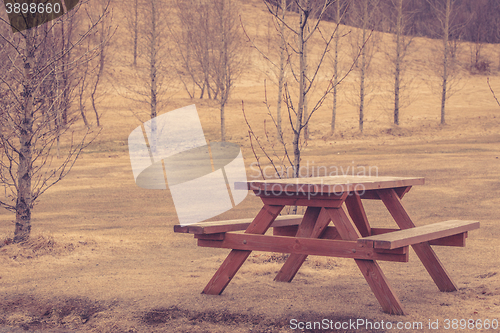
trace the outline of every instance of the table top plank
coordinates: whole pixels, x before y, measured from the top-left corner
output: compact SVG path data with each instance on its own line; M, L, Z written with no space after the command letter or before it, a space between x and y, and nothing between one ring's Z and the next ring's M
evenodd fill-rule
M258 191L268 191L276 194L289 193L339 193L356 191L361 192L371 190L406 187L416 185L423 185L425 181L424 178L406 177L387 177L365 176L328 176L324 177L297 178L285 179L254 180L245 182L235 182L235 189L251 190Z

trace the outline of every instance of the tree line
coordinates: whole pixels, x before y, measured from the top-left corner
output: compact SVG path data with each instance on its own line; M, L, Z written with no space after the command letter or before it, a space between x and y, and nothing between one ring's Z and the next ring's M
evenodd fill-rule
M456 8L456 12L453 16L451 24L460 28L450 34L450 38L465 41L483 43L500 43L500 2L496 0L453 0L453 4ZM402 5L405 12L409 14L404 33L408 35L438 39L442 36L438 32L440 20L433 7L445 5L446 0L405 0ZM382 32L394 33L397 28L395 23L398 15L397 10L394 5L394 0L380 0L369 3L369 11L377 14L375 19L371 22L370 28ZM360 28L364 24L354 10L347 10L339 23ZM332 5L322 18L329 21L336 22L336 9ZM340 7L345 8L350 7L351 0L338 0ZM298 12L295 0L287 0L290 10ZM323 6L323 0L312 0L312 7L319 7ZM281 0L268 0L272 3L278 2Z

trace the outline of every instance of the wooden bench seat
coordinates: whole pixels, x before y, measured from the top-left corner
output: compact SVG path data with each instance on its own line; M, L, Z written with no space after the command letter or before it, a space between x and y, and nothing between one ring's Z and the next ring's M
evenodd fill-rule
M372 247L378 249L392 249L434 240L465 233L471 230L479 228L479 221L474 221L449 220L443 222L396 231L357 239L358 243L368 247Z
M182 233L201 234L213 234L234 231L246 230L253 220L253 218L248 218L246 219L229 220L212 222L202 222L185 226L177 225L174 226L174 232ZM304 215L283 215L277 217L271 226L272 227L280 227L300 224Z

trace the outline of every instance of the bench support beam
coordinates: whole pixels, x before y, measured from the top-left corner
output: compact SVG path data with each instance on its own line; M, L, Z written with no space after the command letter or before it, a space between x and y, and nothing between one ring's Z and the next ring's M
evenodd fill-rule
M445 292L457 291L457 287L433 250L428 242L421 243L412 245L414 250L440 291ZM382 190L378 190L378 194L397 224L402 229L406 229L416 227L404 208L399 197L393 189L384 189Z
M325 210L318 207L308 207L304 216L304 220L299 226L295 237L303 237L318 238L330 222L328 215ZM291 282L302 265L307 258L307 254L302 254L292 253L280 270L274 280L281 282Z
M377 262L373 260L354 259L355 261L377 299L385 312L390 314L405 315L403 307ZM335 225L341 237L345 240L350 240L354 241L361 237L361 235L353 222L348 217L343 208L337 209L330 209L326 209Z
M248 250L235 250L233 249L219 268L202 292L203 294L220 295L224 290L252 251ZM245 233L256 234L264 234L268 229L279 214L284 206L264 205L248 228L246 229Z

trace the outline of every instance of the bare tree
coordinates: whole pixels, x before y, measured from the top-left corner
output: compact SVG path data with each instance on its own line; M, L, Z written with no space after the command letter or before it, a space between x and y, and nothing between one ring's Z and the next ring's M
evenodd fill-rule
M139 56L138 52L139 44L140 15L140 8L142 4L140 0L132 0L120 2L120 6L123 8L125 16L125 28L127 32L127 37L132 46L131 50L133 60L132 61L132 65L135 66L137 65L137 60Z
M335 131L337 110L338 88L338 84L340 79L342 75L339 66L340 58L339 60L340 48L339 44L341 35L340 25L343 18L348 9L351 4L351 0L345 1L341 4L341 0L337 0L333 9L334 11L334 20L337 24L335 30L334 44L333 49L334 49L333 60L333 83L332 98L333 96L332 114L330 126L330 131L332 135Z
M171 32L177 46L178 62L178 74L186 90L191 98L194 98L196 87L200 90L200 98L204 98L205 92L210 100L212 97L214 88L211 79L211 75L212 59L210 54L213 28L212 5L209 1L204 2L193 0L176 0L177 13L179 21L180 30ZM189 88L187 82L190 82L193 87Z
M9 32L11 24L0 17L0 57L3 69L0 73L0 91L3 96L0 115L0 182L6 186L9 193L8 197L0 202L0 206L16 213L14 241L19 242L28 239L31 229L31 214L34 203L46 190L60 181L67 175L81 152L89 143L89 130L78 128L77 117L72 117L70 112L66 112L66 121L57 126L52 126L66 106L59 102L63 99L63 90L51 96L46 93L45 86L54 82L54 77L61 77L62 66L56 64L73 48L84 43L96 27L99 19L92 24L75 39L70 49L56 48L54 43L68 37L67 30L62 31L57 20L13 34ZM66 153L62 159L57 159L54 146L60 138L63 142ZM91 52L87 52L72 60L75 64L93 56ZM75 71L76 66L64 67L64 71ZM65 15L58 19L65 20Z
M285 22L275 7L266 3L268 9L275 18L282 23L290 35L287 39L286 46L286 58L290 69L293 75L293 80L291 79L284 84L284 101L287 108L291 131L291 150L294 158L290 157L287 140L288 136L284 135L282 145L285 154L281 157L276 153L271 154L265 151L264 145L260 143L257 136L252 136L273 165L278 161L288 161L293 170L293 178L299 177L302 144L301 137L302 132L314 114L321 106L334 87L333 76L328 80L328 85L322 88L323 93L320 97L312 99L311 95L313 87L318 85L318 75L324 68L324 61L334 40L336 29L330 34L326 34L320 27L322 20L328 9L336 1L330 0L315 2L308 0L295 0L290 8L298 13L298 19L294 25L292 20ZM314 54L314 60L307 50L307 43L314 38L324 41L320 51ZM306 114L306 100L310 105ZM275 127L277 123L269 111ZM274 146L270 149L274 151ZM295 94L299 95L294 98ZM352 67L346 75L351 71Z
M277 130L278 137L281 142L283 142L282 115L281 109L282 103L283 88L286 81L287 56L286 51L286 37L285 32L286 28L284 23L288 9L287 2L286 0L281 0L281 20L276 20L276 24L279 30L279 51L278 80L278 87L276 112Z
M115 85L117 92L134 103L131 106L131 111L141 122L145 121L144 116L154 120L169 99L169 95L174 77L170 61L172 48L169 31L170 17L170 10L166 0L144 0L139 9L140 24L138 44L141 50L137 59L137 64L133 69L132 74L119 75L115 73L113 82L118 82L119 87ZM155 121L152 121L152 131L156 131ZM156 143L150 142L153 150Z
M452 85L450 81L456 76L458 70L457 65L456 49L458 42L453 44L453 39L450 43L450 36L455 36L454 40L458 41L460 35L459 31L462 27L458 24L454 24L457 13L457 0L443 0L443 3L439 2L432 2L428 0L440 24L439 27L441 31L442 46L441 55L441 62L439 74L442 80L441 83L441 117L440 121L441 125L446 124L446 102L450 96L450 92Z
M355 70L358 74L357 83L359 92L357 97L357 101L354 102L358 109L359 117L358 123L360 132L363 132L364 126L366 107L368 101L367 98L369 91L367 83L367 79L370 74L371 63L376 50L376 39L373 34L373 30L376 25L375 20L379 17L377 13L378 4L378 0L362 0L355 1L351 7L351 13L350 17L356 21L361 27L350 34L352 51L351 54L352 58L355 63Z
M193 98L195 91L189 89L185 81L190 80L192 84L201 90L200 98L204 98L205 90L209 98L213 98L218 101L221 120L221 140L225 141L226 137L225 116L225 108L235 81L243 68L242 47L242 34L238 21L239 11L237 3L233 0L210 0L203 2L192 0L177 0L178 15L182 30L173 33L180 56L180 77L189 95Z
M393 122L396 126L400 124L400 112L403 107L409 105L408 96L403 96L404 91L407 87L405 73L408 65L406 59L413 41L413 37L408 34L408 23L411 13L409 13L405 6L407 4L402 0L391 0L392 9L395 12L393 16L395 22L389 22L391 23L394 35L394 48L391 47L390 50L386 51L387 58L393 67L392 68L392 74L394 78L393 93L394 106L393 113ZM401 102L404 97L406 101Z
M89 99L94 113L97 126L101 126L100 117L101 116L98 110L98 104L105 94L101 86L104 76L106 61L108 54L108 48L111 40L116 30L113 24L112 12L107 9L111 0L107 2L100 2L93 4L88 12L91 22L100 19L96 29L96 33L88 39L87 49L93 49L97 51L96 57L84 63L84 68L81 76L79 96L80 98L80 106L82 117L85 121L86 125L89 126L85 116L85 101ZM100 13L107 13L107 14L99 19Z
M261 48L255 44L246 31L244 31L253 48L255 48L269 64L269 69L272 74L268 76L273 83L278 87L277 94L276 113L273 117L276 124L276 133L279 141L283 144L283 124L282 107L284 86L287 79L289 67L289 62L287 48L287 44L288 36L286 24L288 11L290 6L290 1L285 0L281 0L267 5L272 7L271 11L274 13L271 17L274 26L274 30L270 29L268 23L267 38L267 52L263 52ZM274 56L274 51L277 51L277 62ZM266 95L267 93L267 79L266 81Z
M240 55L242 48L241 41L242 37L238 22L238 10L233 0L213 0L213 10L214 26L212 55L213 71L212 76L216 90L215 97L219 102L221 125L221 141L225 141L226 137L225 112L225 107L228 100L236 78L240 73L242 66L242 60Z

